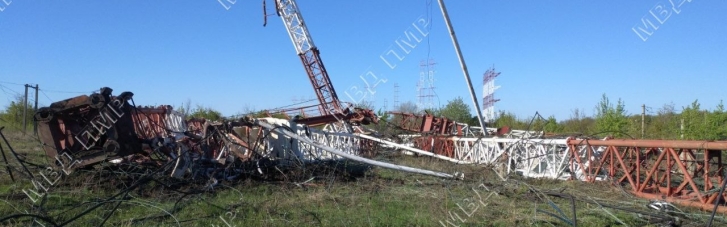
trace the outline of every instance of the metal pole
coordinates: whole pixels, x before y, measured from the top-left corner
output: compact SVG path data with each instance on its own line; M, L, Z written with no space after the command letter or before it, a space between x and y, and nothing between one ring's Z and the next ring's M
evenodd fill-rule
M718 209L719 204L720 200L718 196L716 200L715 198L714 209L713 207L712 212L708 223L707 226L710 227L712 226L712 223L715 215ZM722 186L720 187L720 191L718 195L721 197L723 194L727 185L727 180L723 180ZM727 177L727 172L724 179L726 179Z
M641 118L642 116L641 123L641 138L643 139L645 135L645 104L642 104L642 113Z
M27 132L27 121L26 123L27 117L27 105L28 93L28 89L29 85L27 84L25 84L25 89L23 105L23 114L22 118L23 128L23 133L26 134Z
M2 157L6 165L6 170L9 174L10 177L13 182L15 182L13 174L8 161L5 154L4 150L1 143L0 145L0 153L2 153ZM0 134L3 129L4 129L4 125L3 127L0 127Z
M33 115L38 109L38 100L39 86L37 83L35 86L35 99ZM37 122L34 119L33 123L34 125L33 129L33 131L37 136Z
M484 122L482 112L480 109L472 83L464 60L460 49L459 44L452 26L445 6L442 0L438 0L442 13L444 18L453 43L458 56L459 61L466 81L468 85L470 94L473 102L474 103L474 107L477 113L479 123L481 127L485 128L486 126ZM486 136L487 134L487 130L481 130Z
M473 164L472 162L459 160L445 156L433 153L419 149L410 147L385 140L378 138L358 133L355 133L354 136L357 136L361 138L368 139L377 142L386 144L398 148L403 149L423 155L433 157L444 160L460 164Z

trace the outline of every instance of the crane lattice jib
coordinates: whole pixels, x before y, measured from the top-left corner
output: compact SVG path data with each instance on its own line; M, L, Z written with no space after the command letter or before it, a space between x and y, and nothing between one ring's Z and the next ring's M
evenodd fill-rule
M322 115L329 115L337 111L340 113L342 110L338 97L333 87L327 72L321 60L319 52L314 44L295 1L293 0L277 0L277 8L278 12L283 21L287 31L302 62L320 103L319 110Z

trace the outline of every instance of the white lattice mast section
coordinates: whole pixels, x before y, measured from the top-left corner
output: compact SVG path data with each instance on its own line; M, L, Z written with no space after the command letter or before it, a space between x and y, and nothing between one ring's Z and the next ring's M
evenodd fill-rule
M495 90L501 86L495 86L495 78L500 75L500 72L496 72L493 65L493 67L489 69L484 73L483 78L483 117L485 122L493 122L496 117L495 106L494 104L500 100L494 98Z

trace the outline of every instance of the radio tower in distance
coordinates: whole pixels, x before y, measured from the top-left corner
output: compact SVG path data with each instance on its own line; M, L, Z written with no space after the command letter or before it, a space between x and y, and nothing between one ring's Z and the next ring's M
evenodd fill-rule
M399 106L399 102L398 98L399 92L399 87L398 83L394 83L394 89L393 106L394 110L397 110L398 112Z
M428 61L422 60L420 64L420 76L419 80L417 84L418 98L418 109L430 109L434 107L433 103L434 93L434 84L433 86L435 69L434 66L436 64L433 59L429 59Z
M493 67L489 69L484 73L483 78L483 117L485 122L493 122L495 119L495 102L501 101L499 99L495 99L494 96L495 90L501 86L495 86L495 77L499 76L501 72L496 72L493 64Z

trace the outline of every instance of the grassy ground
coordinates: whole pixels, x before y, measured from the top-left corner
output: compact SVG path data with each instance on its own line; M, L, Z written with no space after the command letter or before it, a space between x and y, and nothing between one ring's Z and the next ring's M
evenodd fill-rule
M18 215L33 214L49 217L57 224L65 223L71 226L251 226L568 226L574 222L572 209L576 211L575 222L580 226L663 226L664 220L646 215L677 217L681 226L703 226L707 213L683 208L684 214L679 215L659 213L646 209L647 201L639 199L608 183L589 184L573 181L523 179L513 175L505 183L487 167L458 165L429 158L405 156L392 152L383 152L377 159L394 163L450 173L459 172L465 175L465 180L452 180L375 168L358 177L348 177L338 172L314 172L300 176L289 173L277 176L276 180L252 178L231 182L222 182L214 188L204 188L205 182L181 182L161 177L145 178L153 169L123 168L99 168L80 170L62 178L53 185L45 184L49 188L45 199L33 203L24 192L34 188L29 179L20 174L21 169L10 155L15 181L11 181L3 163L0 172L0 212L1 226L29 226L33 217ZM26 159L38 163L44 163L45 159L38 142L30 137L5 129L5 133L14 149ZM547 194L573 194L575 202ZM29 170L34 173L42 170L29 165ZM36 221L49 227L49 221ZM133 187L144 179L142 186ZM8 156L9 150L3 145Z

